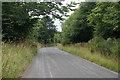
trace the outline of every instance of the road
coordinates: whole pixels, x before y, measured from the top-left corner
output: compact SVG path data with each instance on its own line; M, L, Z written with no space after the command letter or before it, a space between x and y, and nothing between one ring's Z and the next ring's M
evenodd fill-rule
M24 75L24 78L117 78L118 76L118 74L114 72L100 66L91 62L74 55L68 53L60 50L55 47L47 47L39 49L38 53L37 53L28 69Z

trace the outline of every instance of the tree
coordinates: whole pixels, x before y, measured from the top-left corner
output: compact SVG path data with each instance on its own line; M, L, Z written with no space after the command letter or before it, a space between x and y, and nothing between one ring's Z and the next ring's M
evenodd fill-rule
M63 24L63 29L62 27L63 31L63 43L67 43L66 44L70 43L85 42L86 42L92 38L93 32L93 28L89 25L87 23L87 14L88 16L91 12L91 9L95 8L96 4L92 2L87 2L85 3L81 3L79 9L76 10Z
M120 7L119 3L112 2L109 2L105 3L97 3L97 4L96 8L93 9L91 14L88 16L88 20L91 25L93 26L95 31L94 32L95 36L101 36L105 39L110 38L108 37L114 38L112 37L116 38L120 38L120 28L119 24L120 26L120 20L119 22L120 16Z
M53 19L57 18L58 19L62 20L64 19L60 16L62 15L66 16L66 12L68 12L70 8L69 6L63 6L61 2L40 2L42 3L33 2L29 3L25 2L15 2L11 3L7 2L3 2L2 5L3 3L2 8L3 6L2 13L3 11L2 16L2 20L3 26L2 24L3 32L3 40L10 41L8 40L13 41L24 41L28 36L30 37L31 33L34 33L32 32L33 30L34 25L40 18L41 20L40 16L52 16Z
M26 8L21 4L23 3L3 3L2 7L3 5L2 13L3 11L2 17L2 21L3 25L2 23L3 35L4 35L3 40L8 40L8 39L12 40L14 39L18 40L22 40L28 35L31 30L32 27L35 22L35 19L29 17L29 15L26 11Z
M39 37L38 35L38 41L42 43L46 43L44 44L49 43L53 43L54 41L54 35L56 32L56 28L53 21L52 20L49 16L47 16L43 17L40 21L41 26L40 24L39 26L39 30L38 33Z
M62 37L61 32L57 32L54 36L54 42L57 43L61 43Z

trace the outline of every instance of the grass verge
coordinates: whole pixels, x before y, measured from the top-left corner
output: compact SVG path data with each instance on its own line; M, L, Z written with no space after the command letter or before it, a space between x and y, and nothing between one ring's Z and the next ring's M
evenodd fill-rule
M118 72L119 72L118 67L118 61L116 59L108 57L109 56L105 56L101 54L98 52L96 52L92 53L89 48L80 46L78 47L79 46L75 47L74 45L68 45L64 46L60 44L58 44L58 48L69 53L79 56L90 61L102 66L107 68L113 71Z
M20 77L20 76L25 70L29 64L32 60L34 56L37 52L38 48L37 50L37 46L40 46L40 43L39 45L33 44L31 45L27 43L9 44L11 43L2 43L2 78L16 78Z

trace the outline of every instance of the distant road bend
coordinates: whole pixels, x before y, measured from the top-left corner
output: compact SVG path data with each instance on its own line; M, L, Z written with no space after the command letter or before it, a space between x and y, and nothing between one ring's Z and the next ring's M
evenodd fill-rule
M79 57L57 49L57 47L47 47L39 49L38 53L37 53L28 69L24 75L24 78L118 78L118 74L115 72L109 70L98 65L86 60Z

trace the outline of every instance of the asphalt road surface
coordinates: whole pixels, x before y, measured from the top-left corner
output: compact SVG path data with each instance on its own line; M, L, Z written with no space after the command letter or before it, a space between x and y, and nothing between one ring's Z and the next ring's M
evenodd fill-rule
M28 69L24 75L24 78L118 78L118 74L114 72L100 66L91 62L74 55L68 53L60 50L55 47L47 47L39 49L38 53L37 53Z

